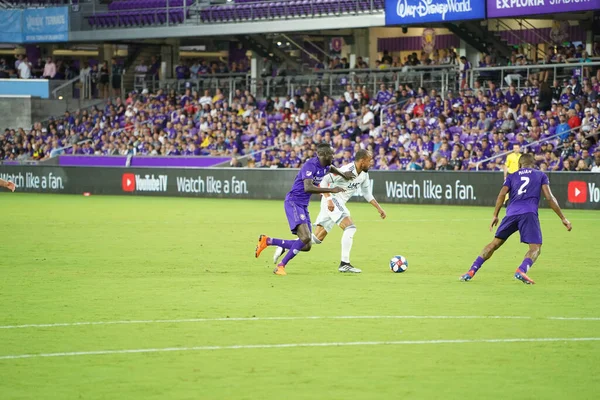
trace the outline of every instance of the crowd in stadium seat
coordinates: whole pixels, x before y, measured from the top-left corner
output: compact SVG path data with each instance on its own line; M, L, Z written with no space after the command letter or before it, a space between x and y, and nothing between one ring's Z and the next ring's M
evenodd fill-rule
M512 88L504 94L491 83L478 91L470 89L451 92L444 99L433 90L428 93L421 88L414 91L408 86L396 93L384 86L376 93L370 94L366 88L349 88L341 98L329 98L317 87L295 96L257 101L249 93L235 92L233 104L228 104L222 92L186 93L182 95L165 92L132 94L123 102L119 99L101 109L65 115L44 125L38 123L30 130L6 130L0 137L0 155L4 160L43 159L60 154L125 154L199 156L204 155L249 156L249 167L297 167L314 154L315 144L324 141L331 143L335 150L337 163L348 163L358 148L369 148L375 156L375 169L390 170L500 170L503 158L485 162L488 157L510 150L515 143L524 144L564 132L561 137L542 142L527 150L534 152L541 168L556 171L597 169L600 161L600 149L597 144L600 119L598 97L600 85L595 76L580 82L575 78L566 86L546 87L553 99L547 113L540 112L536 104L540 91L537 80L519 94ZM85 139L90 140L82 145L75 145Z
M38 123L30 130L6 130L0 137L0 158L11 160L44 159L61 154L208 156L228 156L247 159L248 167L297 167L314 154L315 144L326 140L336 149L336 163L349 162L358 148L370 149L374 154L375 170L501 170L504 157L486 161L491 157L511 150L514 144L540 143L525 149L534 153L541 169L555 171L600 169L600 147L598 141L600 118L600 71L590 69L589 74L552 82L538 82L535 78L547 78L545 74L533 75L520 87L501 90L495 77L483 75L476 79L474 87L451 91L443 98L434 90L404 86L397 91L383 85L377 93L370 93L366 87L348 87L343 96L331 98L318 86L292 96L257 101L250 93L235 91L231 105L222 91L198 93L187 90L184 94L157 92L130 93L126 101L108 101L103 108L67 114L43 125ZM196 61L191 67L179 68L183 78L216 69ZM381 64L389 65L397 62L385 52ZM493 65L491 57L483 54L483 65ZM423 63L412 55L405 63ZM579 49L559 49L576 56Z

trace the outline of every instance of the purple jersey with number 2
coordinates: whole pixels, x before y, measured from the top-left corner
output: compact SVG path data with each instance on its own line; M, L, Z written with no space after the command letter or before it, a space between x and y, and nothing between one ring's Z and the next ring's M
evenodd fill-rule
M531 244L542 244L542 234L538 216L538 209L541 193L542 185L550 183L547 177L542 171L529 168L525 168L517 171L507 177L503 186L509 187L509 203L505 216L497 229L495 237L506 241L514 232L519 231L521 238L521 242Z
M507 176L503 186L509 187L509 204L506 213L506 217L511 216L529 213L538 213L538 208L543 184L549 184L549 179L544 173L538 170L529 168L523 168Z

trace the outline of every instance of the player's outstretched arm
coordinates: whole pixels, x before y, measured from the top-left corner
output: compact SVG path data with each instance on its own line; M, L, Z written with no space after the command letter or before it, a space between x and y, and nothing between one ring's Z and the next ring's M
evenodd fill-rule
M373 205L376 208L380 215L382 219L385 219L387 215L386 213L379 204L376 199L373 198L369 203Z
M568 231L572 231L572 225L568 219L564 215L559 205L550 188L546 183L542 187L542 191L544 195L547 200L550 207L557 215L561 220L561 221Z
M15 191L16 187L16 186L13 182L2 180L4 179L0 179L0 187L4 187L13 192Z
M498 216L504 202L507 194L509 190L509 187L505 186L503 186L498 195L496 202L492 221L490 225L490 231L493 231L493 228L498 224L499 220Z
M346 191L344 189L340 187L326 188L319 187L314 185L312 179L306 179L302 182L304 182L304 191L308 193L318 194L321 193L338 193Z
M342 177L346 180L350 180L354 178L355 177L353 173L349 171L343 172L338 169L334 166L333 165L330 167L330 171L337 175L341 176Z

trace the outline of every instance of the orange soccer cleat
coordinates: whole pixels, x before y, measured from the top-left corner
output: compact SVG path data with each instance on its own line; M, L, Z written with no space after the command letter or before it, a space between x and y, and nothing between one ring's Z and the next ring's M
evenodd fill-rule
M255 250L255 257L258 258L263 250L265 250L268 246L267 242L268 238L268 236L264 235L260 235L259 238L258 243Z
M274 270L273 272L274 274L283 276L287 275L286 271L285 270L285 266L281 265L278 265Z

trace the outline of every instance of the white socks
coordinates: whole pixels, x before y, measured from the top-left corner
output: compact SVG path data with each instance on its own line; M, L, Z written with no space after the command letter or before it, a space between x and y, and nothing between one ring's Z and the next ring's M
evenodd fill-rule
M311 239L313 244L320 244L323 242L321 241L313 234L312 235L312 239Z
M344 229L341 241L341 261L346 263L350 263L350 252L352 247L353 239L355 233L357 229L354 225L350 225Z

